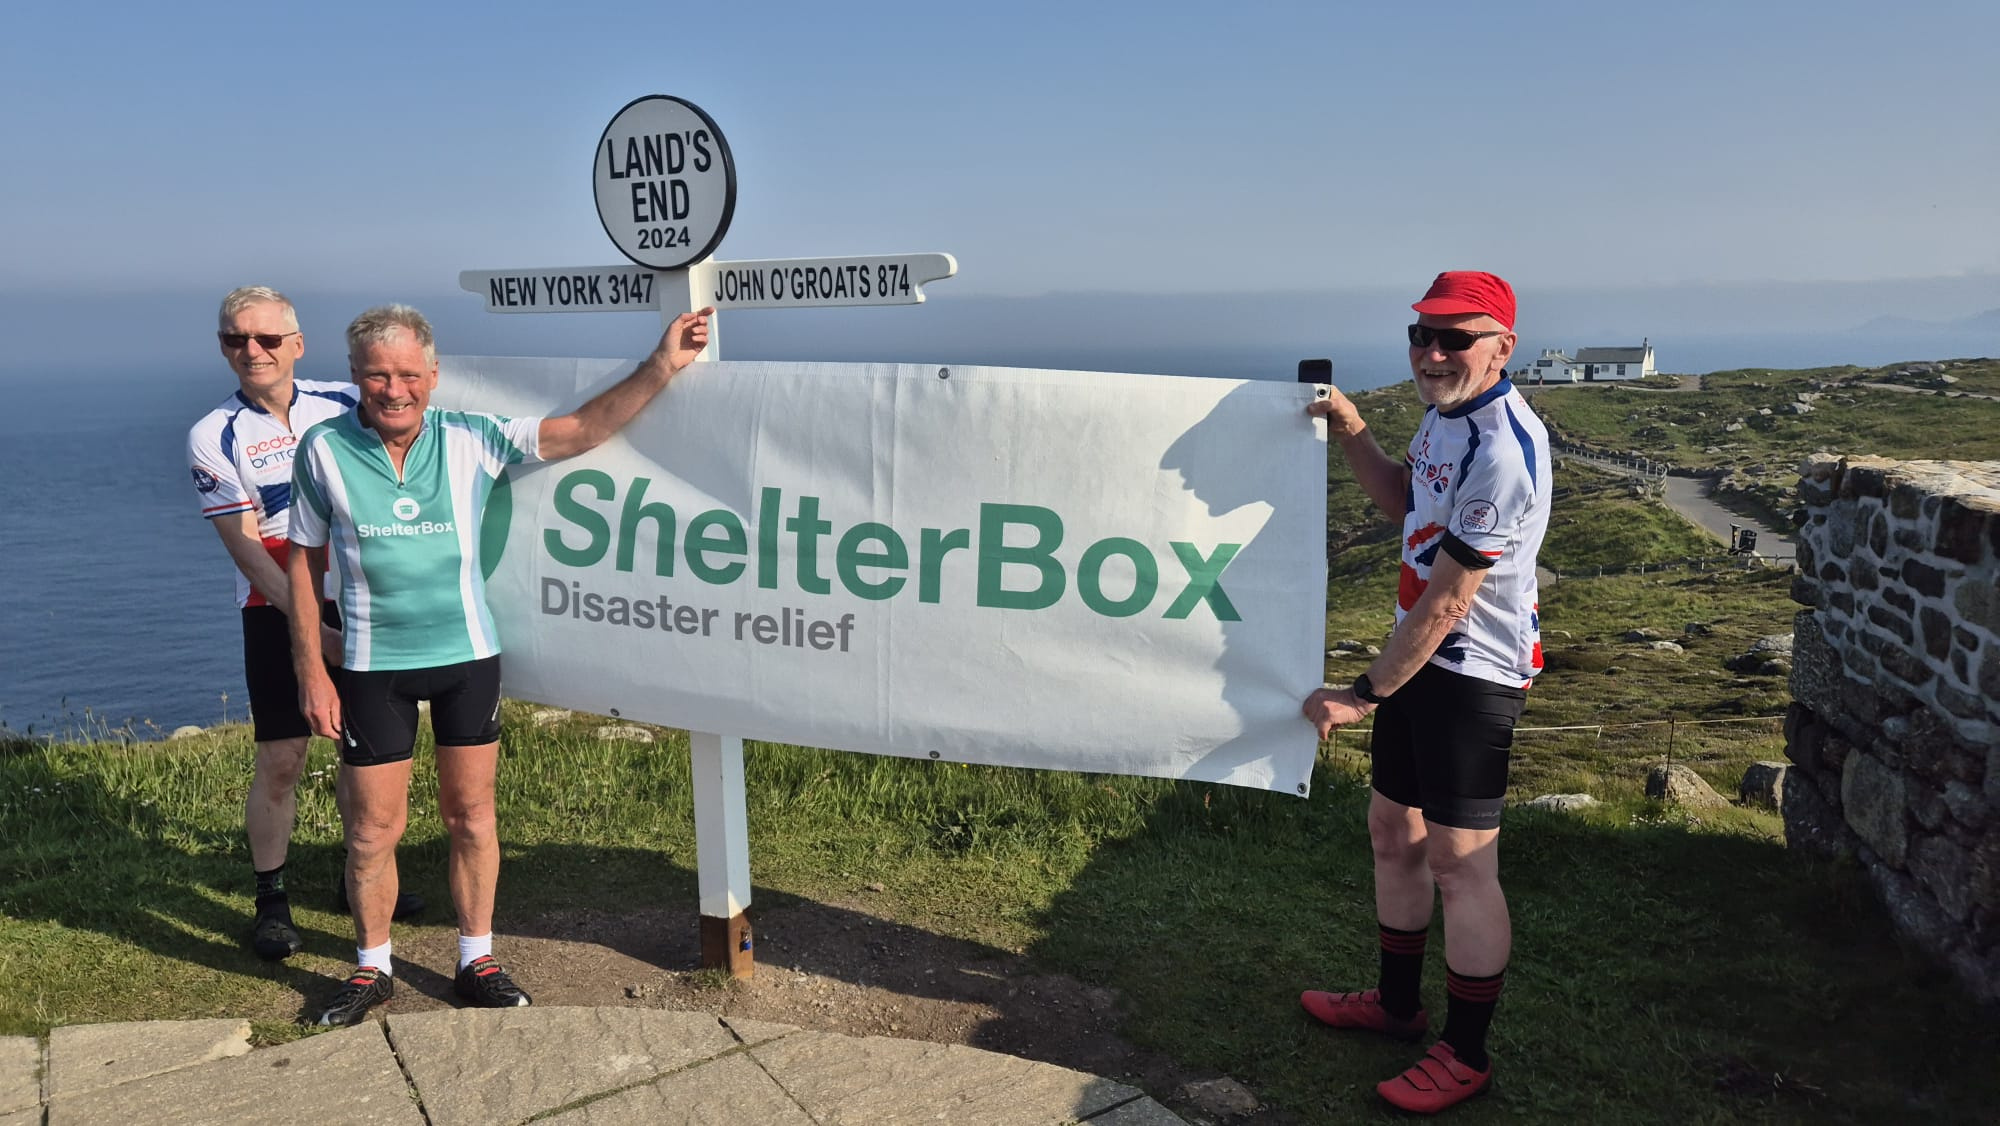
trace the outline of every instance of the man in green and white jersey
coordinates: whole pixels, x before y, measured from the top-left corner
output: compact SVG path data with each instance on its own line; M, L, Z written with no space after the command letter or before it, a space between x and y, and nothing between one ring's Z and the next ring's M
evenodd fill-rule
M326 547L342 561L343 652L331 677L323 665L313 552L293 551L287 567L295 595L289 608L301 710L315 732L338 742L349 782L347 882L356 925L358 966L320 1016L319 1024L353 1024L392 993L390 922L398 891L394 852L405 825L419 702L429 701L437 751L440 814L449 832L449 879L460 928L456 992L477 1006L525 1006L530 1000L492 956L491 926L499 858L494 798L499 736L500 644L485 599L478 547L482 513L495 481L510 463L565 458L595 447L621 428L707 346L709 309L680 316L634 373L566 416L518 419L429 408L439 372L432 328L416 309L393 305L367 310L347 328L350 370L361 400L355 411L315 426L301 438L294 464L290 538L296 546Z

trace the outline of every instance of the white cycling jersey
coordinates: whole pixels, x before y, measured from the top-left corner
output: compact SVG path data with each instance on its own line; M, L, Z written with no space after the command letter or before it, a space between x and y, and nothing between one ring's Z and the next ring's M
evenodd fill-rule
M1549 446L1546 429L1508 379L1503 379L1472 402L1448 412L1428 410L1406 456L1411 475L1406 501L1397 614L1399 624L1426 589L1437 553L1443 549L1466 566L1487 569L1467 614L1443 640L1428 662L1459 674L1525 688L1542 667L1536 561L1547 527L1551 499Z
M359 400L354 385L343 382L294 380L288 426L237 392L189 428L187 458L203 516L210 519L254 510L265 549L282 569L287 561L292 465L299 438L313 425L351 411ZM236 604L244 607L268 604L238 567L235 573Z

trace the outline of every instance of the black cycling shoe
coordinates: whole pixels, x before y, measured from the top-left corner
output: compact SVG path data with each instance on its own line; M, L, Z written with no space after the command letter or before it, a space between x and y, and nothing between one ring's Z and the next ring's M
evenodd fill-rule
M254 920L250 947L259 958L268 961L279 961L300 950L304 942L289 916L289 910L260 915Z
M523 1007L531 1004L531 998L517 986L496 960L488 954L475 959L459 970L454 981L455 993L479 1007Z
M321 1026L349 1026L359 1023L373 1006L389 999L393 993L393 977L373 967L359 967L344 983L315 1023Z
M422 913L427 905L423 897L414 893L399 893L392 914L392 921L403 921ZM345 880L336 882L334 909L341 914L352 914Z

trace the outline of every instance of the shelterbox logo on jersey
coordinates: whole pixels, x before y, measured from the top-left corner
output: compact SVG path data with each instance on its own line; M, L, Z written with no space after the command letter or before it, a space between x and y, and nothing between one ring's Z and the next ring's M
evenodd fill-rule
M646 499L652 480L637 476L622 484L598 469L581 469L563 476L552 492L555 525L541 530L540 544L550 560L564 567L590 570L609 558L615 571L631 573L643 563L657 576L672 577L678 565L699 582L729 586L751 575L762 590L787 586L810 595L830 595L836 582L851 596L878 601L906 594L915 578L916 602L946 602L944 561L953 551L969 551L976 566L972 603L992 609L1042 610L1058 603L1071 590L1088 609L1110 618L1136 615L1155 605L1164 586L1179 588L1160 616L1184 620L1203 604L1218 621L1241 621L1220 580L1243 545L1223 542L1208 548L1174 540L1163 555L1132 537L1111 536L1085 546L1072 571L1055 555L1065 540L1064 520L1057 511L1033 504L979 503L972 527L916 529L914 559L911 538L882 522L859 521L839 532L821 512L822 498L802 495L787 501L781 488L761 488L754 525L727 508L708 509L684 521L670 504ZM497 564L511 516L511 500L496 489L482 525L482 562L489 577ZM655 547L649 560L638 559L639 532L649 523ZM795 572L781 577L781 542L789 536ZM832 540L830 574L821 545Z
M409 497L399 497L391 504L391 513L400 523L393 525L379 525L357 522L357 534L364 539L385 536L406 536L454 533L455 529L451 521L416 520L422 512L418 502Z

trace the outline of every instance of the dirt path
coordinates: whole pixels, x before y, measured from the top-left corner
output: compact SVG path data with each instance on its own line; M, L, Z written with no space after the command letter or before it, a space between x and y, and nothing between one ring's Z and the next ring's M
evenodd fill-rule
M1119 1035L1122 1001L1114 991L1038 970L1024 954L933 933L871 914L866 903L819 903L789 898L753 913L756 971L748 982L729 982L698 970L697 918L692 905L670 909L567 911L538 917L508 929L495 950L539 1005L641 1007L705 1012L771 1021L855 1036L880 1036L959 1044L1047 1062L1134 1084L1185 1115L1191 1111L1181 1090L1189 1083L1217 1077L1132 1046ZM455 933L439 925L398 937L399 989L387 1010L412 1012L454 1006L449 978L426 967L449 967L455 956ZM1268 1110L1232 1122L1287 1126L1295 1120Z
M1793 535L1770 527L1752 516L1734 512L1710 499L1711 480L1700 477L1669 476L1664 478L1663 499L1667 506L1725 545L1730 543L1732 526L1757 532L1757 555L1767 559L1791 559L1796 557L1796 540ZM1577 458L1599 468L1623 475L1654 480L1659 478L1621 463L1571 451L1558 451L1557 457Z
M1732 526L1757 532L1757 554L1768 559L1793 559L1796 555L1797 543L1795 537L1758 522L1754 517L1733 512L1712 500L1709 495L1711 484L1708 478L1670 477L1665 478L1664 499L1666 504L1726 545L1729 541Z
M1901 393L1916 394L1932 393L1935 389L1896 384L1875 382L1861 382L1856 385L1867 388ZM2000 396L1969 391L1947 390L1942 393L1950 397L1974 398L2000 402Z

